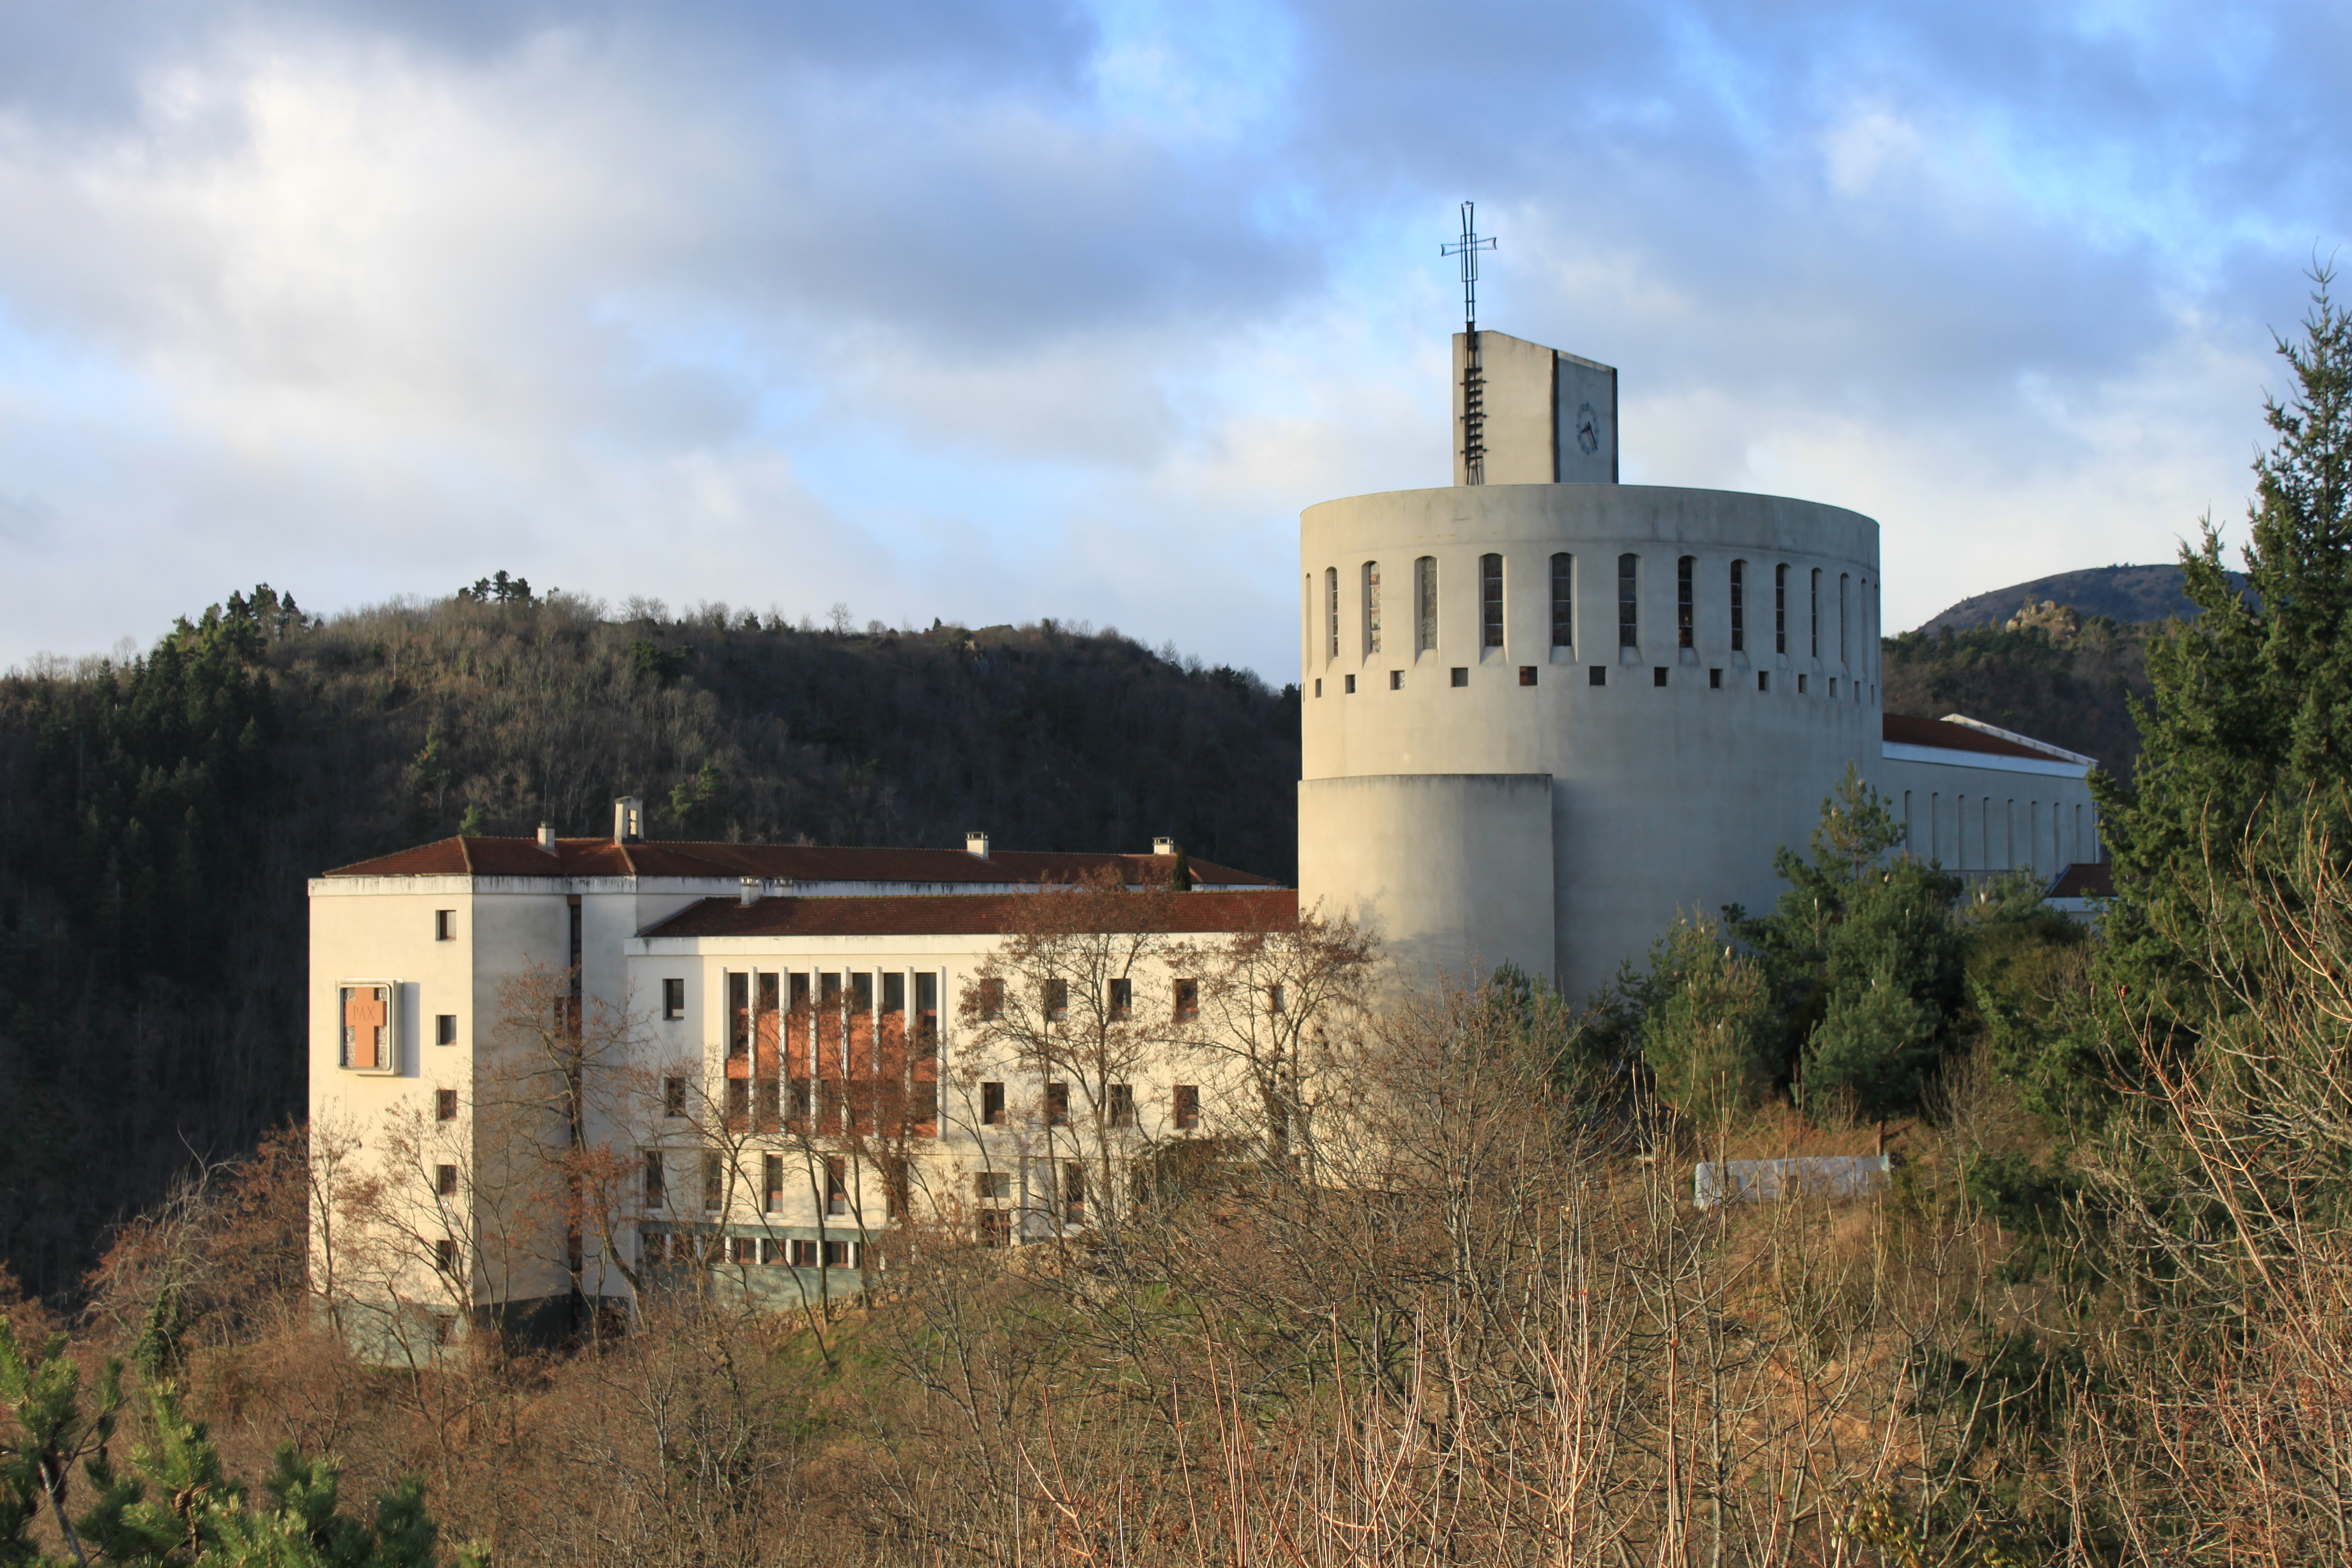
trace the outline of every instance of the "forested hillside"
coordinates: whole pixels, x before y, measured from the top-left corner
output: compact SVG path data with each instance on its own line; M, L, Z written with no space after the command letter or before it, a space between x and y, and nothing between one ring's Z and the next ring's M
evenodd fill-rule
M1965 631L1912 632L1885 641L1883 654L1883 706L1886 713L1937 718L1955 711L2096 757L2107 772L2128 782L2138 755L2141 739L2128 710L2129 696L2148 697L2148 647L2164 634L2165 623L2126 625L2104 619L2079 620L2062 614L2012 630L1992 625Z
M605 832L615 795L647 796L659 837L959 846L970 827L1011 848L1141 847L1169 833L1202 857L1290 880L1296 859L1297 700L1245 672L1155 653L1113 632L1055 625L905 631L783 626L715 605L679 617L645 603L611 616L592 602L540 596L503 574L448 601L389 605L320 621L267 587L204 612L135 660L53 664L0 679L0 1259L36 1292L68 1289L102 1244L110 1218L152 1199L193 1157L237 1154L300 1108L306 879L330 867L452 832Z

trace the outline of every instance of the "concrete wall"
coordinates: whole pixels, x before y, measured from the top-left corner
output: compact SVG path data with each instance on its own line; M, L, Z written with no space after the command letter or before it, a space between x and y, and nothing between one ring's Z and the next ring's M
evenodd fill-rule
M1550 974L1555 965L1554 781L1544 773L1396 773L1307 780L1299 787L1300 878L1328 914L1345 914L1377 929L1400 967L1416 975L1482 976L1507 960L1533 974Z
M1849 761L1874 776L1880 759L1877 524L1844 509L1765 496L1653 486L1495 484L1394 492L1326 502L1301 514L1301 552L1310 588L1304 641L1300 900L1360 900L1365 889L1423 887L1432 874L1409 832L1324 840L1309 812L1319 781L1415 774L1548 774L1552 778L1552 918L1501 927L1491 915L1479 941L1513 954L1552 946L1552 972L1576 994L1600 984L1684 910L1769 903L1780 889L1769 865L1778 846L1801 845ZM1499 646L1485 646L1480 604L1481 556L1501 557L1504 611ZM1416 647L1415 562L1437 564L1435 647ZM1551 556L1572 555L1571 624L1566 643L1552 641ZM1637 556L1635 642L1621 645L1617 612L1618 557ZM1381 637L1372 647L1361 584L1366 563L1381 567ZM1678 562L1693 561L1691 647L1680 646ZM1743 646L1733 647L1729 584L1732 563L1744 563ZM1787 568L1786 647L1776 636L1775 570ZM1422 930L1426 917L1402 904L1390 917L1403 932ZM1325 573L1339 583L1338 624L1330 625ZM1814 573L1820 573L1819 652L1814 640Z
M1486 484L1575 482L1614 483L1619 478L1617 372L1612 367L1503 333L1482 330L1479 337ZM1454 483L1466 486L1463 416L1469 349L1467 334L1456 333L1453 342ZM1589 410L1591 451L1585 449L1578 436Z
M2100 859L2095 807L2083 765L1918 747L1885 746L1878 780L1891 808L1906 826L1911 852L1970 878L2029 868L2046 880L2072 864Z

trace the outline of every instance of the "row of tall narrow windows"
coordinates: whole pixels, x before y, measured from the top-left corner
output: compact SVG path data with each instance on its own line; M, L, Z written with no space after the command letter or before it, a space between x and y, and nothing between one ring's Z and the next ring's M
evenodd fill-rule
M1500 553L1486 553L1478 558L1479 647L1498 649L1505 645L1505 566ZM1565 552L1552 554L1549 562L1549 642L1556 648L1574 646L1576 556ZM1413 563L1412 653L1433 651L1439 646L1438 564L1434 557L1422 556ZM1640 641L1640 554L1627 552L1617 556L1617 627L1619 646L1636 648ZM1368 657L1385 652L1381 563L1368 561L1360 568L1363 654ZM1675 634L1678 647L1696 648L1697 626L1697 557L1684 554L1676 562ZM1739 558L1729 563L1727 590L1730 648L1735 652L1749 651L1748 615L1750 563ZM1807 657L1823 658L1824 570L1812 567L1804 591L1801 640ZM1790 566L1782 563L1772 567L1772 652L1790 654ZM1324 574L1324 655L1337 660L1341 651L1341 584L1336 566ZM1835 659L1851 662L1853 576L1839 573L1834 587Z

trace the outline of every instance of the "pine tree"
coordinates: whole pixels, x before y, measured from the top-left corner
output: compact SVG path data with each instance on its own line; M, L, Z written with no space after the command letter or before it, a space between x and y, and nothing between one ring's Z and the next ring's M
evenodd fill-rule
M2289 401L2265 397L2265 418L2277 439L2257 460L2245 551L2246 593L2233 590L2223 564L2220 535L2208 520L2198 545L2182 551L2186 592L2202 614L2150 651L2151 703L2134 711L2146 741L2132 789L2095 777L2117 886L2095 994L2129 1022L2184 1046L2231 1005L2228 987L2200 977L2189 954L2216 926L2226 935L2245 918L2237 873L2253 839L2312 828L2339 847L2351 843L2346 784L2352 784L2352 315L2334 304L2326 270L2317 272L2301 341L2275 342L2294 378Z

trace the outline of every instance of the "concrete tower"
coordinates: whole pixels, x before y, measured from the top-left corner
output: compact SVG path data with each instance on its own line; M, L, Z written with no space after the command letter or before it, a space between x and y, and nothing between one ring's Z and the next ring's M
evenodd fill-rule
M1486 482L1326 501L1303 512L1303 771L1299 800L1301 900L1374 921L1406 968L1478 974L1508 959L1581 996L1685 911L1769 903L1780 888L1769 866L1777 846L1801 843L1850 759L1874 777L1880 748L1878 524L1839 508L1777 497L1617 483L1615 371L1495 332L1481 332ZM1466 352L1455 339L1457 429Z

